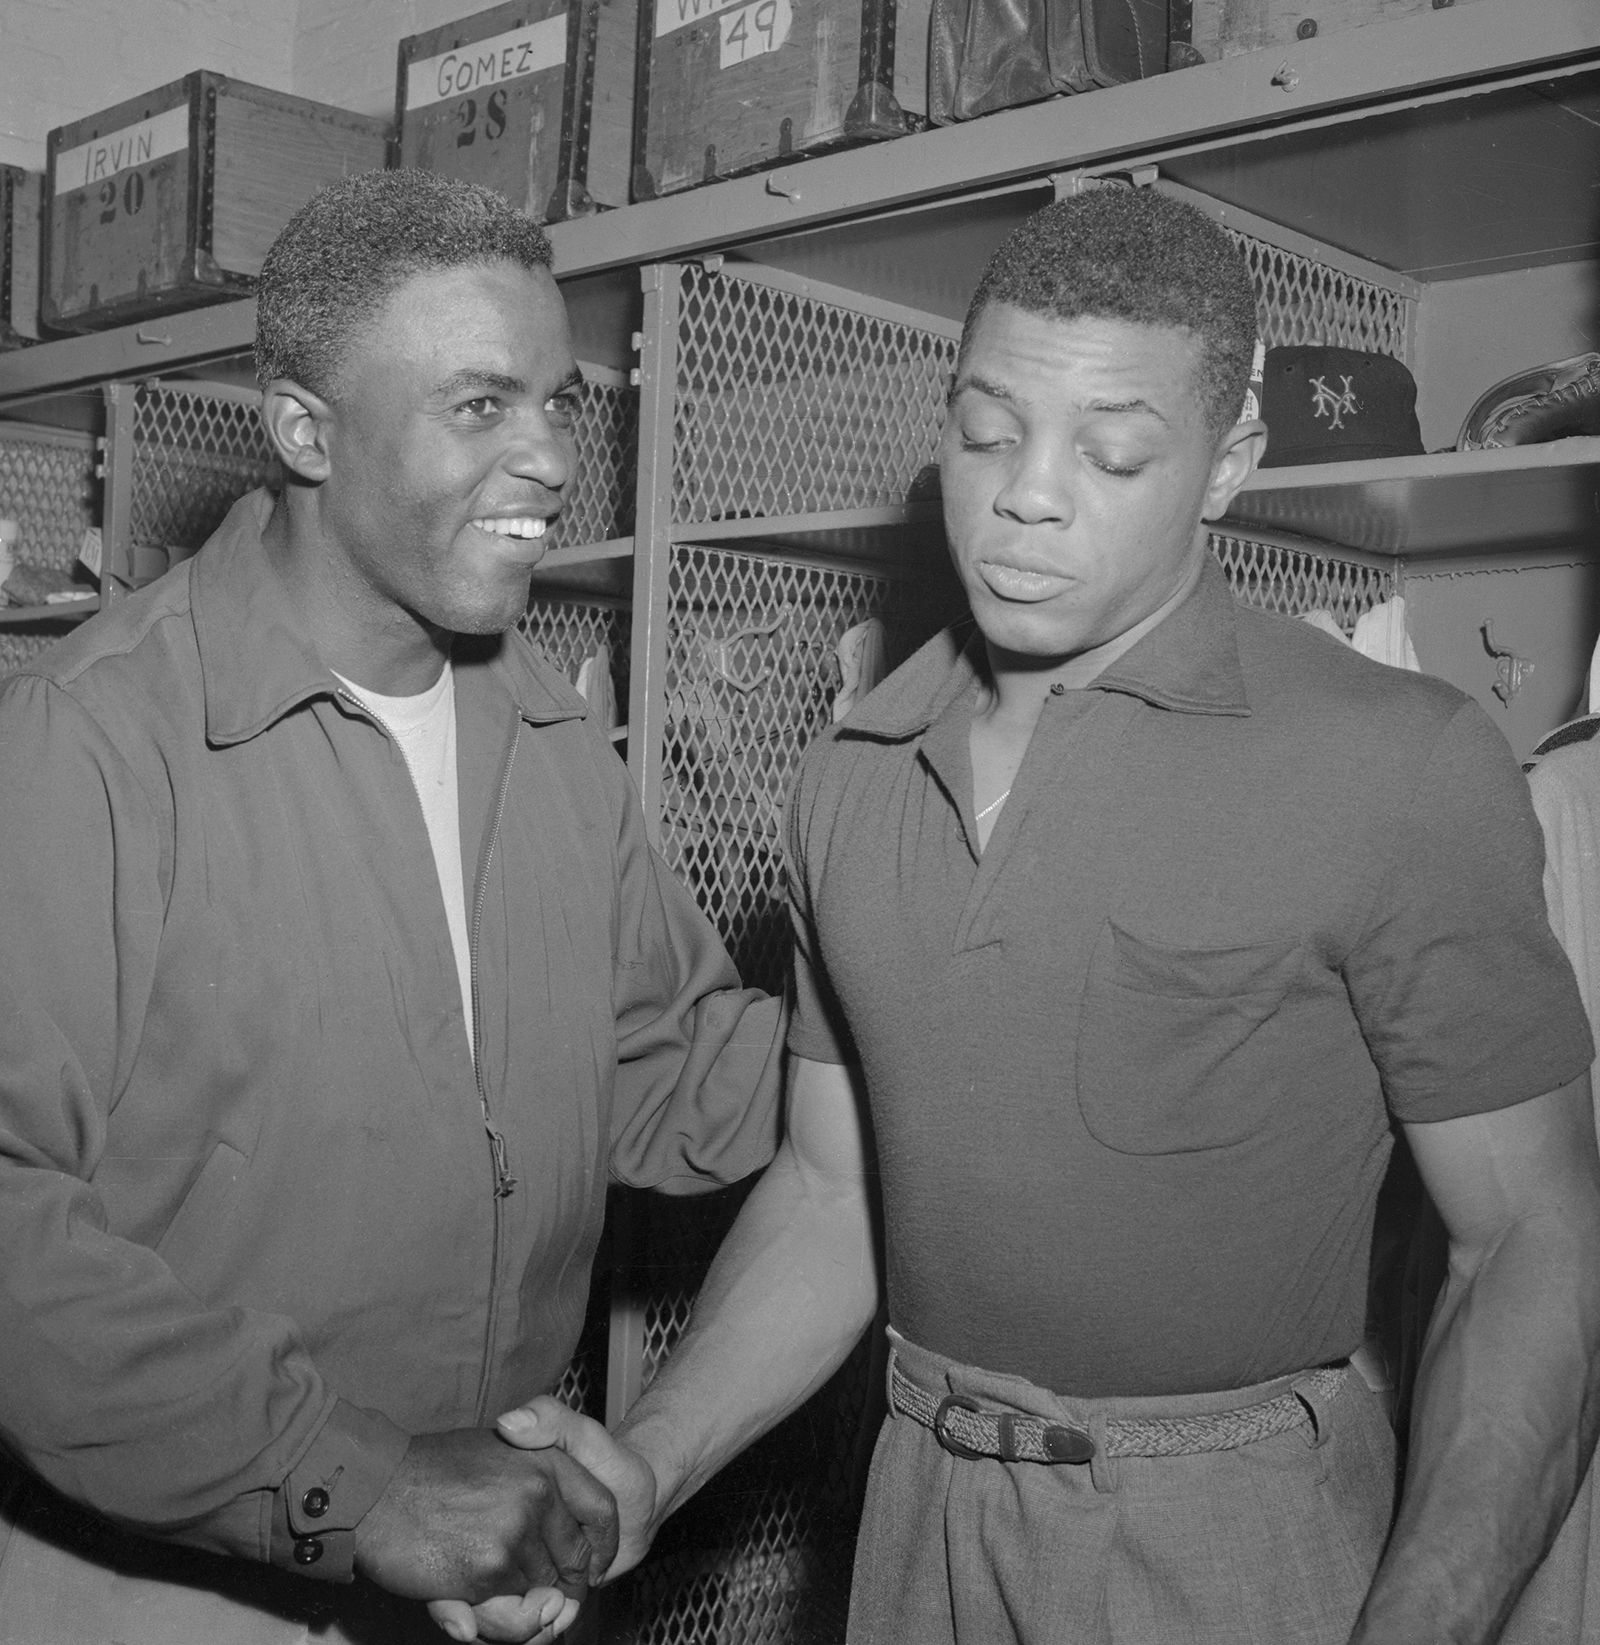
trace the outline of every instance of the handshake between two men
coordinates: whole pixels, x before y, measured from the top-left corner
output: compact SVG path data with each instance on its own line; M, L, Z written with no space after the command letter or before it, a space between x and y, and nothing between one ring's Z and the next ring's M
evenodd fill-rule
M541 1645L565 1632L576 1619L588 1589L628 1572L644 1555L658 1527L656 1476L643 1457L552 1397L542 1396L498 1418L498 1435L461 1432L414 1438L399 1475L363 1529L357 1565L390 1591L420 1598L452 1589L480 1596L474 1604L461 1599L431 1600L427 1609L450 1638ZM542 1452L537 1472L505 1448ZM425 1542L432 1556L418 1561L411 1550Z

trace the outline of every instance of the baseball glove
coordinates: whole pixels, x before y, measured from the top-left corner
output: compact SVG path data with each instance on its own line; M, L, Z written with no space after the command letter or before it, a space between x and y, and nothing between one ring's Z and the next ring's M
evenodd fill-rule
M1575 435L1600 435L1600 353L1589 352L1514 374L1491 387L1474 403L1462 427L1455 447L1462 451L1540 443Z

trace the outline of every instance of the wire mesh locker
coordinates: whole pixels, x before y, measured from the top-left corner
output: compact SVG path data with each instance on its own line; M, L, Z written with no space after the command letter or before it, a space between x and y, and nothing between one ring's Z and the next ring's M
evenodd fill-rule
M170 550L174 561L197 549L221 523L234 502L248 490L278 481L278 468L260 420L257 391L220 383L153 382L117 386L132 397L132 463L128 520L129 542Z
M957 327L889 305L848 306L829 288L760 268L712 260L680 266L672 517L681 522L778 517L901 504L936 453L949 377L955 361Z
M519 626L544 655L572 683L577 685L582 667L604 647L608 653L614 692L618 702L626 701L630 676L629 645L631 630L630 614L625 604L537 592Z
M1308 344L1336 346L1385 353L1411 364L1416 307L1421 288L1416 281L1373 262L1338 251L1287 228L1179 184L1160 179L1153 185L1162 192L1190 204L1224 225L1247 264L1256 293L1259 334L1268 347Z
M70 570L78 555L85 531L98 520L95 436L5 422L0 425L0 517L16 519L20 531L15 555L19 564L47 568L58 573ZM15 623L0 628L0 675L18 667L61 636L70 617Z
M587 362L583 367L585 386L576 430L577 462L567 498L548 539L552 549L602 543L632 533L638 446L638 395L621 373Z
M1215 527L1210 534L1210 547L1228 577L1235 596L1250 606L1284 615L1302 616L1314 611L1327 611L1347 637L1362 614L1397 592L1394 565L1350 550L1331 550L1323 545L1266 535L1253 529L1249 534Z
M632 534L638 451L638 394L621 374L600 366L584 365L585 391L576 430L577 462L563 508L547 538L552 552L608 543ZM583 665L606 648L615 702L627 703L630 680L631 619L626 601L536 583L521 628L571 683L578 684Z

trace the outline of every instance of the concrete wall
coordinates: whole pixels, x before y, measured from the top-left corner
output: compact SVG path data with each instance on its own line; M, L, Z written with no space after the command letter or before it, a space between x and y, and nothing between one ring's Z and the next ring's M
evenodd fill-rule
M294 37L300 0L0 0L0 163L43 170L47 131L202 68L284 91L293 91Z
M294 50L295 90L301 95L362 113L393 117L399 41L408 36L487 9L491 0L299 0Z

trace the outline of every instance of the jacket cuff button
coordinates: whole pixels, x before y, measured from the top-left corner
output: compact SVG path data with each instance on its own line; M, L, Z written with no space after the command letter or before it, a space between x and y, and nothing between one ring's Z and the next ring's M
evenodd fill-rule
M306 1566L316 1563L323 1556L324 1546L320 1539L313 1537L305 1537L296 1539L293 1549L293 1560L297 1565Z
M309 1518L322 1518L329 1510L331 1503L330 1493L320 1485L306 1489L301 1499L302 1510Z

